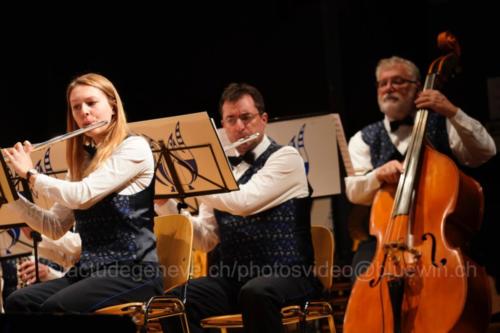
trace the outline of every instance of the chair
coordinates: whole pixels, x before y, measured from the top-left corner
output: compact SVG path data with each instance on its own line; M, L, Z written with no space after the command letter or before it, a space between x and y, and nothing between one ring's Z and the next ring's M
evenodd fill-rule
M191 223L188 218L182 215L169 215L163 216L155 217L154 226L154 230L157 240L157 250L160 264L163 270L163 281L165 293L179 286L186 284L190 277L191 265L191 258L193 238L193 228ZM98 314L121 315L129 315L141 331L161 331L158 320L162 318L171 317L175 316L180 317L184 333L190 333L185 315L183 301L175 297L167 296L154 296L147 302L135 302L116 305L100 309L94 312Z
M311 230L315 256L315 263L314 272L316 276L321 282L323 286L323 291L326 298L330 293L333 282L333 265L334 243L332 232L326 227L313 225ZM305 332L305 323L322 319L327 319L330 333L336 333L334 324L332 307L327 300L308 301L303 305L294 305L283 307L281 311L283 326L298 324ZM203 319L201 323L202 327L219 329L221 333L227 333L227 329L244 327L241 314L231 314L233 315L215 316Z

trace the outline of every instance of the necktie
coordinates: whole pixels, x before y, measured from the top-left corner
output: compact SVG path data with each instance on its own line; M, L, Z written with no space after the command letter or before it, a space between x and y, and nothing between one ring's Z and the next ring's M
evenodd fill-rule
M410 116L408 116L401 120L390 121L390 126L391 132L393 132L397 130L401 125L405 125L412 126L414 123L414 121L412 117Z
M244 161L248 164L252 165L255 159L255 156L253 152L248 152L243 155L235 156L228 156L228 159L231 165L235 167L241 163L243 161Z

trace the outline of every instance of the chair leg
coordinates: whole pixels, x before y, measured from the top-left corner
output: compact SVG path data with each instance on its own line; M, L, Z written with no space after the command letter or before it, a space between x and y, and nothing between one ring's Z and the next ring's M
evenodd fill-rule
M336 333L336 329L334 323L334 321L332 315L330 315L326 318L328 318L329 329L330 333Z
M309 302L307 301L302 308L302 310L300 316L299 328L301 333L306 333L307 315L309 311L308 309L309 305Z
M182 313L180 320L181 321L182 331L184 333L190 333L189 326L185 313Z
M301 319L299 323L299 331L302 333L306 333L306 321L302 319Z

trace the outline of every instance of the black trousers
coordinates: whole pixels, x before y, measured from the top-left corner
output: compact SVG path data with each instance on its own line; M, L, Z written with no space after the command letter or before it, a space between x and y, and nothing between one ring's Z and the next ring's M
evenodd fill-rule
M198 333L203 332L200 323L201 319L212 316L238 313L242 313L245 332L274 333L283 332L281 317L281 308L286 305L299 304L319 295L321 288L321 284L317 279L304 277L272 277L258 277L243 283L232 279L220 277L205 277L189 281L186 289L180 287L173 290L173 294L182 299L186 296L186 312L188 319L191 333ZM182 332L178 322L174 319L168 319L161 322L165 332Z
M352 269L354 274L351 277L352 282L354 283L358 276L365 272L367 268L368 268L372 261L376 251L377 241L375 237L370 237L370 238L360 243L357 252L354 254L352 262Z
M134 301L146 301L153 296L163 293L163 281L161 272L156 263L139 263L127 265L111 265L92 272L84 271L79 272L74 268L61 278L33 285L20 289L9 295L4 308L7 313L19 312L78 313L89 313L103 307Z

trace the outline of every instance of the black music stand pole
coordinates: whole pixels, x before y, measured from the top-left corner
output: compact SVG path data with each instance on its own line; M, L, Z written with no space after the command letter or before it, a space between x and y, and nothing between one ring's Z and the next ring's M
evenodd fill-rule
M40 233L36 231L32 230L30 234L32 238L33 242L34 254L35 267L36 281L34 282L38 283L40 282L39 271L39 263L38 258L39 260L38 249L38 243L42 241L42 238Z
M30 233L33 243L35 267L35 283L39 283L40 282L39 271L39 262L38 247L38 243L42 241L42 238L40 233L36 231L32 230ZM27 179L21 179L21 181L24 191L23 189L23 194L25 198L32 202L34 202L31 190L30 189Z

